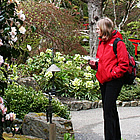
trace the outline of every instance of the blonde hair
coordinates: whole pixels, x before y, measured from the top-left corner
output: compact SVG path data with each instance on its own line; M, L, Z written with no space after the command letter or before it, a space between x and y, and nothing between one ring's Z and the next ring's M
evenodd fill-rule
M114 25L111 19L110 19L106 17L105 17L101 19L97 22L97 25L99 28L101 32L102 38L103 41L107 41L108 40L112 37L112 33L114 29Z

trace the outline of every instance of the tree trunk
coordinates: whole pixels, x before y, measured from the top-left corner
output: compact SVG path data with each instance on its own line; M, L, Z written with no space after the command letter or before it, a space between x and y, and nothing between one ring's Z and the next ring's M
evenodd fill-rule
M90 56L91 56L95 57L96 55L98 44L98 37L96 31L96 22L97 22L100 17L101 19L102 7L101 9L102 4L102 0L90 0L88 1L88 5L89 21L89 35L90 41L89 39L90 49Z

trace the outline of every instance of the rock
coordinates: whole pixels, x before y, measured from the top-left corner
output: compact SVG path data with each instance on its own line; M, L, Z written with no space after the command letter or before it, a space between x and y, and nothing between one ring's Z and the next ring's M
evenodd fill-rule
M138 105L140 108L140 102L139 100Z
M98 108L102 108L103 106L102 101L101 99L98 103Z
M82 109L83 107L82 102L80 101L73 101L69 104L70 106L70 110L73 111L77 111Z
M131 101L131 106L134 107L138 106L138 102L136 101Z
M98 108L98 101L96 101L92 103L92 108Z
M36 137L44 139L49 139L49 129L50 123L47 122L46 118L46 114L44 113L30 113L26 115L25 114L24 120L22 125L22 129L23 135L27 135ZM64 138L64 133L68 133L73 134L73 130L72 123L70 120L63 119L65 118L55 117L53 115L52 120L52 121L55 125L56 123L56 139L59 140L63 140Z
M122 107L128 107L132 104L129 102L123 102L122 105Z
M38 84L37 83L33 77L26 77L24 78L19 78L17 79L17 83L21 85L25 85L28 89L28 87L32 87L34 90L38 90L39 88Z
M122 101L117 100L116 103L117 106L122 106Z
M91 109L92 103L91 101L84 100L82 101L83 105L83 109L82 107L83 110Z

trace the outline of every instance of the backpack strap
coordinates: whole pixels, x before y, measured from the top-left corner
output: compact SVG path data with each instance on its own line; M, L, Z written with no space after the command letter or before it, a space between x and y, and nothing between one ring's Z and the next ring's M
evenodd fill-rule
M119 41L123 41L119 38L116 38L113 43L113 50L117 58L117 44Z

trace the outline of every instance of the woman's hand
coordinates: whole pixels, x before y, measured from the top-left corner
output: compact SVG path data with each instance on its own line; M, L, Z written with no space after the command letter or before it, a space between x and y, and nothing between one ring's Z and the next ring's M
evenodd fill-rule
M93 60L88 60L88 63L91 68L95 70L97 69L97 65L96 64L98 63Z

